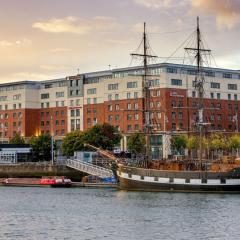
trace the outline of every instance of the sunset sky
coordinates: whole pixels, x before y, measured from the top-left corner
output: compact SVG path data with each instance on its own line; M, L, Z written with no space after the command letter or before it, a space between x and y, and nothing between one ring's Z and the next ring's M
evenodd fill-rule
M78 68L83 72L103 70L118 67L128 67L131 61L130 53L136 49L140 42L143 21L147 22L149 36L152 48L156 54L160 57L159 62L164 61L164 57L170 56L195 28L197 15L200 15L201 28L208 46L212 50L218 67L225 68L240 69L240 0L87 0L0 0L1 5L0 12L0 82L5 82L21 80L42 80L61 77L76 74ZM179 51L176 56L183 56L183 52Z

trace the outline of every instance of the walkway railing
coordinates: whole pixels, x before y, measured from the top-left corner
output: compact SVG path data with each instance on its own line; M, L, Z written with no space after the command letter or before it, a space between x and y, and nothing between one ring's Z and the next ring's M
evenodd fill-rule
M108 169L95 165L85 162L84 162L80 160L74 160L68 159L66 162L66 166L67 166L76 170L87 173L91 175L97 176L101 178L108 178L113 177L113 172L109 169Z

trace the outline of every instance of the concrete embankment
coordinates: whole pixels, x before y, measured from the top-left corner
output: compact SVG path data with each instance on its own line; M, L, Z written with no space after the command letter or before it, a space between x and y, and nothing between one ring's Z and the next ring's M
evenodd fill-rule
M23 164L1 165L0 166L0 178L23 178L21 177L30 178L40 178L43 176L65 176L73 181L81 181L82 177L87 174L85 174L80 172L69 168L64 165L53 165L49 164L31 163L27 164Z

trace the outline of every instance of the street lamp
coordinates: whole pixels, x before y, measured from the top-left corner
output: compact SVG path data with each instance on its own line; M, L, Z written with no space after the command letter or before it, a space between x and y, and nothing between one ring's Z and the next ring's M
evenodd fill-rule
M51 157L52 165L54 165L54 137L53 122L53 118L51 114Z

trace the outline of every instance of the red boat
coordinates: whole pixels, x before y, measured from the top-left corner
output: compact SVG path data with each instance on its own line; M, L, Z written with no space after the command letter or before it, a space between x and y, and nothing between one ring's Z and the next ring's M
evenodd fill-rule
M40 180L40 184L43 185L50 185L52 187L71 187L72 183L73 182L69 179L66 179L64 176L60 177L55 176L53 177L44 177Z

